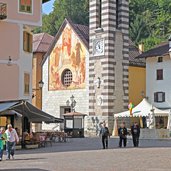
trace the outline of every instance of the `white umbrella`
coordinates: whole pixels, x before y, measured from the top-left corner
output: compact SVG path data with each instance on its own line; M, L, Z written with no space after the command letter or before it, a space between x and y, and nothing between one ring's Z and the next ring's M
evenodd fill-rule
M170 108L168 115L168 119L167 130L168 128L170 132L171 128L171 110Z

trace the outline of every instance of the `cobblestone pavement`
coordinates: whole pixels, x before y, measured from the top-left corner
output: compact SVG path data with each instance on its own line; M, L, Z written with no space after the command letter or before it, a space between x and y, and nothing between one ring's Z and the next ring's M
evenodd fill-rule
M36 149L28 150L17 150L16 153L15 160L8 161L4 160L0 162L0 170L5 171L171 171L171 140L140 140L140 148L132 148L132 140L128 138L128 143L126 148L118 148L118 139L114 138L110 138L109 143L109 149L105 150L101 149L101 140L98 138L83 138L81 139L77 138L75 139L70 139L69 142L63 143L54 143L52 147L48 146L48 147Z

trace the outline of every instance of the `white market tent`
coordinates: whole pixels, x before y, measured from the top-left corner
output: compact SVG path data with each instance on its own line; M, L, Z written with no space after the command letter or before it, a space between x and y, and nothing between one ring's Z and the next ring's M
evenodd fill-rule
M138 117L149 116L150 112L151 114L153 109L154 111L154 115L157 116L168 116L169 114L169 110L161 110L155 107L151 104L148 102L146 98L145 98L135 107L134 107L132 111L133 117ZM129 110L127 111L116 114L114 114L114 116L115 118L120 117L130 117L130 112Z

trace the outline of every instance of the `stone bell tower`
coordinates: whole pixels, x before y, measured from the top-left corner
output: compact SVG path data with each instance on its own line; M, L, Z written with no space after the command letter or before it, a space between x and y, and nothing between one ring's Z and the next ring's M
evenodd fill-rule
M113 128L114 119L113 117L114 113L120 112L127 108L128 104L128 77L129 55L129 42L128 44L129 36L129 0L90 0L89 3L90 20L89 25L89 90L89 112L88 123L87 123L90 128L92 134L96 132L99 126L99 123L105 121L108 126L111 132Z

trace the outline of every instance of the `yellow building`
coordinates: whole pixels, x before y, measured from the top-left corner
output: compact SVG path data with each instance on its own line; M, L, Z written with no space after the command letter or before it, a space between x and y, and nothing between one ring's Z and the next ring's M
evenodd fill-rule
M38 34L34 34L33 39L33 53L32 70L32 104L41 110L42 108L42 90L40 84L42 81L42 70L41 63L45 54L48 50L51 43L54 37L46 33L42 33ZM41 124L33 124L33 131L40 131L41 129Z
M129 102L132 102L134 106L138 105L142 100L146 93L146 73L145 60L136 59L137 56L140 55L139 49L134 45L132 41L129 41Z

